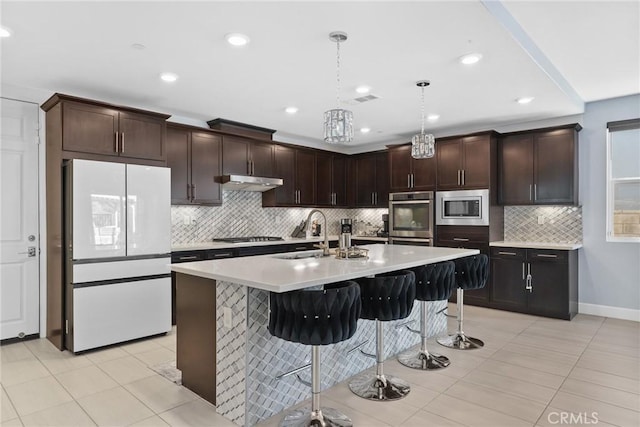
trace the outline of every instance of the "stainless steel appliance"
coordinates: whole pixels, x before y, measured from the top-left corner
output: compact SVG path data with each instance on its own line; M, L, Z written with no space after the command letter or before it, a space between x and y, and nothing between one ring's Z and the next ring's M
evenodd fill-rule
M341 233L339 243L339 248L344 249L351 247L352 224L352 220L348 218L344 218L346 219L341 219Z
M389 194L389 244L402 244L432 246L432 242L434 233L433 212L433 197L434 193L429 191L393 193Z
M65 318L66 322L65 345L67 349L76 352L171 331L171 277L169 267L171 256L170 168L74 159L65 165L66 275Z
M436 225L456 225L489 226L489 189L475 190L442 191L436 192Z
M256 242L271 241L281 241L285 240L281 237L269 236L252 236L248 237L239 237L217 238L212 239L213 242L236 243Z

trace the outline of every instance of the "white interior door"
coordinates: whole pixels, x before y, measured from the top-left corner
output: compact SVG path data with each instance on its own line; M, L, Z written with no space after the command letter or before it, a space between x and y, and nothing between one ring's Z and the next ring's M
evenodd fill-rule
M0 228L0 340L39 333L39 263L40 253L38 219L38 105L36 104L1 98L0 186L1 192Z

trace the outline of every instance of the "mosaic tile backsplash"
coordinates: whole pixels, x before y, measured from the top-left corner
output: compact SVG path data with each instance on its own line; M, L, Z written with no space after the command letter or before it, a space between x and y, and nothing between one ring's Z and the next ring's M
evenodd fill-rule
M200 206L171 206L172 230L172 245L193 243L208 242L213 238L261 236L274 236L285 237L290 236L296 225L305 220L311 208L263 208L261 192L223 191L223 205L218 207ZM349 209L321 208L322 212L327 216L328 235L336 235L340 233L340 218L354 218L354 234L363 235L374 235L382 226L382 214L387 213L387 209ZM314 214L322 226L322 217Z
M582 221L582 207L570 206L507 206L504 210L505 219L504 232L504 241L511 241L547 242L554 243L581 243L583 234Z

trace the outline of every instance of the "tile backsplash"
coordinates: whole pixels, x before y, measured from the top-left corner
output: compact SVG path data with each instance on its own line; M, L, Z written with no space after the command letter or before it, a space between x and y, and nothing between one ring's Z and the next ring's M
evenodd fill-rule
M218 207L202 206L171 206L172 245L192 243L207 242L214 238L260 236L290 236L296 225L305 219L312 208L263 208L261 192L223 191L223 205ZM354 220L354 234L365 235L372 235L382 227L382 214L387 213L387 209L352 209L320 208L327 218L328 235L337 235L340 231L340 218L350 218ZM319 223L323 224L321 215L314 215L314 219L318 219Z
M504 241L513 241L548 242L559 243L581 243L583 231L582 224L582 207L570 206L505 206L504 211L505 220L504 231Z

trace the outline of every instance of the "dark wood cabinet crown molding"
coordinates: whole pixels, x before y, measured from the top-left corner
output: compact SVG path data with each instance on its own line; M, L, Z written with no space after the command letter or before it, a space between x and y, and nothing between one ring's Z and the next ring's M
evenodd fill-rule
M46 112L62 101L69 101L83 104L115 109L122 111L145 115L148 116L153 116L165 120L172 116L167 114L149 111L131 107L118 105L69 95L56 93L41 105L42 110Z

